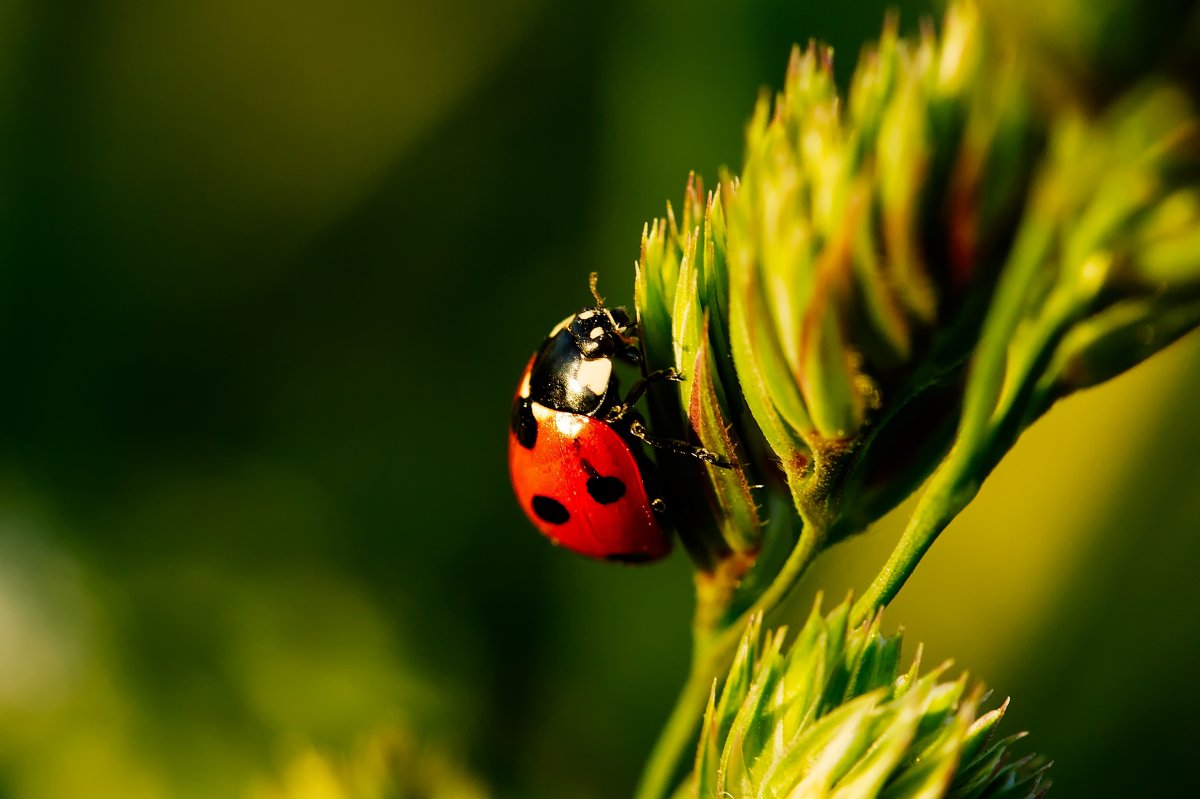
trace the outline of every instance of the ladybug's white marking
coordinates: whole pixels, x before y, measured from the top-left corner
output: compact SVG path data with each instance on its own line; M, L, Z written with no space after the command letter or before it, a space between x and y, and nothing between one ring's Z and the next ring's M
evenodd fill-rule
M590 310L578 314L578 319L583 320L589 320L595 316L595 312Z
M588 337L594 340L600 338L606 333L602 327L594 327L590 332Z
M612 365L610 360L606 358L599 358L592 360L584 360L572 380L576 385L572 387L578 390L584 387L597 396L603 395L607 389L612 373Z
M588 417L576 414L564 412L553 413L552 418L559 431L564 437L573 438L579 434L587 420Z

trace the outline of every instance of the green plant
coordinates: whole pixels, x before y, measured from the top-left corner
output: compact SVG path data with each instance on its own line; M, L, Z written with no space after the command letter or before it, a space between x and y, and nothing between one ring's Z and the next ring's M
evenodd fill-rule
M876 578L843 614L847 637L887 651L888 666L821 718L871 706L880 743L912 695L898 688L890 639L876 638L879 610L893 598L938 535L968 503L1017 437L1058 399L1122 372L1200 324L1200 140L1192 87L1164 62L1096 88L1088 71L1055 69L1054 47L1017 47L1011 24L1000 25L972 2L952 3L937 36L927 26L916 40L903 39L890 19L879 42L864 51L845 99L834 84L831 51L815 44L793 51L782 93L760 101L749 127L743 173L723 176L710 194L690 178L682 206L645 227L636 277L636 301L649 368L677 367L688 377L682 387L656 386L649 396L654 427L695 441L737 463L731 471L664 456L666 485L681 516L680 537L696 565L697 606L692 670L645 772L639 796L660 798L672 790L708 699L710 709L690 790L709 797L715 751L729 780L729 762L742 762L748 778L733 795L789 795L792 788L774 789L745 749L727 751L731 719L742 718L743 733L783 722L782 738L805 734L791 710L761 705L777 677L818 661L806 632L789 645L783 632L768 635L760 660L751 656L763 618L778 624L780 607L819 552L866 527L926 483L906 530ZM881 786L895 795L941 795L971 770L970 725L978 702L959 685L937 722L946 732L947 780L907 784L898 754ZM838 757L883 755L863 737ZM1041 789L1022 775L1009 790L1029 796ZM823 757L795 755L811 770ZM846 759L841 776L861 772ZM714 706L714 682L727 686ZM843 795L876 795L861 786Z
M752 617L718 699L714 688L705 711L694 771L676 795L688 797L739 796L795 796L852 799L878 796L1039 797L1050 785L1042 779L1048 764L1037 758L1012 759L1009 747L1020 735L994 742L990 739L1008 704L978 716L984 693L978 686L968 693L967 679L942 680L949 663L920 676L920 654L906 671L899 670L901 636L883 637L878 613L870 623L850 627L848 601L823 617L818 605L783 653L788 631L784 627L760 637L761 616Z

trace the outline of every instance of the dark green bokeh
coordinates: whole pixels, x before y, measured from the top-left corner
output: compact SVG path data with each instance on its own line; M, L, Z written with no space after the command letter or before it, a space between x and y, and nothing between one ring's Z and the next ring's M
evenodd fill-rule
M505 465L506 410L521 366L546 329L587 300L586 274L599 270L603 294L628 302L640 226L680 194L688 171L738 165L743 126L760 86L778 86L791 43L817 37L833 43L844 79L862 42L879 31L885 4L627 2L596 8L531 0L413 4L305 2L174 4L151 10L130 2L55 5L12 0L0 12L0 321L11 386L3 393L0 496L0 795L54 798L85 785L94 796L227 796L306 740L340 748L382 723L398 721L457 752L503 796L618 796L627 794L686 669L690 582L685 558L642 570L591 564L550 548L528 527L510 496ZM1197 740L1198 691L1183 679L1200 650L1193 623L1196 513L1179 500L1197 481L1195 402L1179 399L1157 424L1138 419L1147 439L1124 485L1132 499L1112 498L1112 530L1081 538L1088 571L1064 576L1063 601L1023 621L1028 656L1001 676L970 641L928 642L1015 696L1016 718L1059 765L1057 796L1093 796L1182 779L1181 742ZM1105 668L1074 679L1092 644L1123 624L1142 635L1104 650ZM1165 580L1180 588L1160 607L1146 587ZM929 4L900 4L907 30ZM986 608L973 619L980 641L990 636ZM995 569L966 553L958 569ZM1087 713L1105 716L1104 736ZM903 601L890 621L907 622Z

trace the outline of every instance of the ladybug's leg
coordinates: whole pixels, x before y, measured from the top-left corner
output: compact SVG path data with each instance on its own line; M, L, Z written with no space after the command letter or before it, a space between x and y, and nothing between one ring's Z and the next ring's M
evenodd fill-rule
M620 421L627 416L644 394L650 384L661 381L676 382L681 382L686 378L673 367L652 372L634 382L624 400L610 408L605 417L605 421L612 423Z
M634 366L641 366L642 360L640 348L634 339L624 345L617 353L617 357L624 362Z
M646 430L644 422L640 419L634 419L628 424L628 432L636 438L653 447L696 458L706 463L722 468L732 468L732 463L716 453L681 440L651 436Z

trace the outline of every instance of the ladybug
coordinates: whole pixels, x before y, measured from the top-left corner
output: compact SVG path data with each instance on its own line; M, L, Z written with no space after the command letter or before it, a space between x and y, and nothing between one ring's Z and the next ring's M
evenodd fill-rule
M670 550L665 501L658 494L655 467L641 450L640 442L727 468L732 465L722 457L682 441L652 437L634 406L649 384L658 381L681 381L684 377L672 368L645 373L622 399L614 366L615 361L641 367L643 361L633 322L624 308L606 308L595 290L593 275L592 290L597 305L582 309L556 325L525 367L511 409L508 465L518 503L538 530L555 543L592 558L635 563L663 558Z

